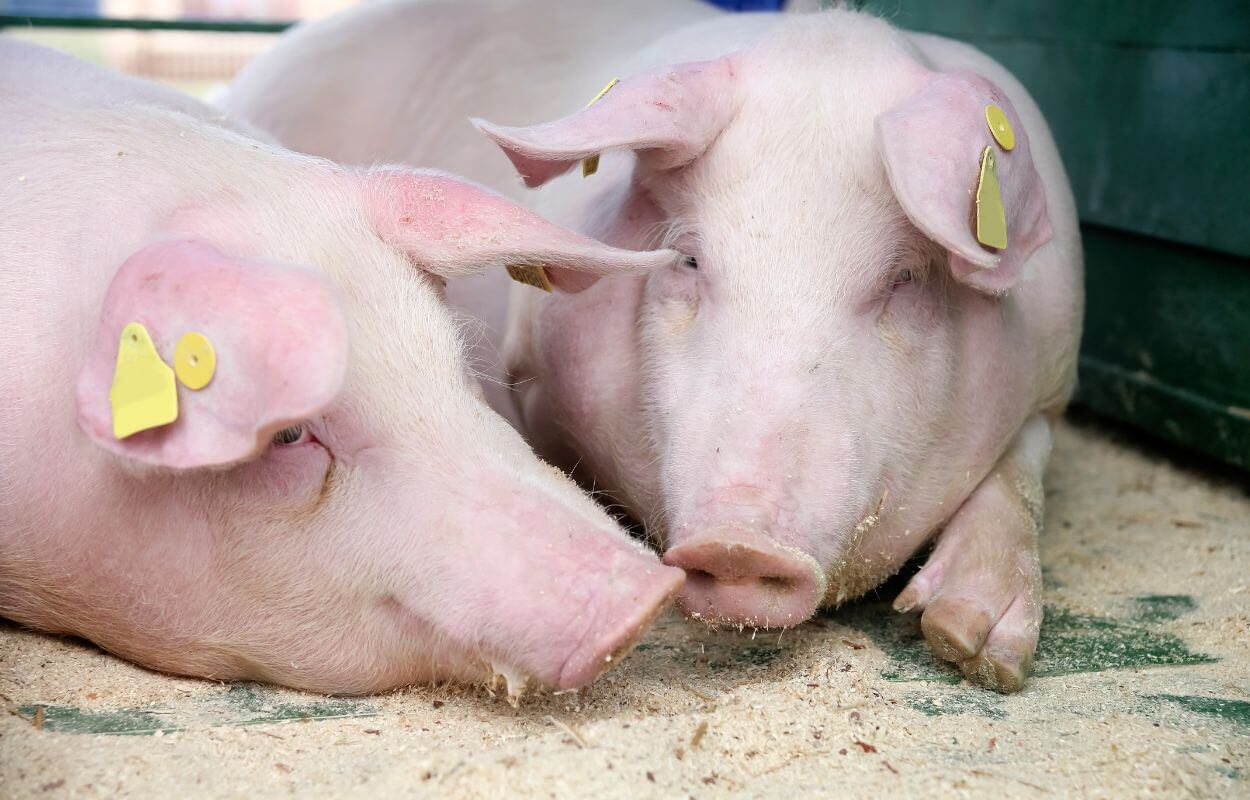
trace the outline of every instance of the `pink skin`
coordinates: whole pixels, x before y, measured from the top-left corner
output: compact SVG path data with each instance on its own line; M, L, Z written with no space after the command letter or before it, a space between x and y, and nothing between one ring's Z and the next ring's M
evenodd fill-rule
M924 629L935 650L985 686L1012 691L1024 684L1040 621L1036 536L1050 417L1061 411L1073 386L1081 307L1081 253L1070 191L1048 130L1028 95L996 64L970 48L931 37L906 37L879 20L844 11L777 24L751 47L713 61L659 69L628 79L589 109L545 125L509 129L478 121L531 184L543 183L604 150L599 175L558 180L539 205L556 219L620 247L672 246L696 260L639 277L606 278L578 295L517 295L506 351L520 384L522 416L539 452L570 465L627 505L667 545L666 560L691 576L677 601L691 615L716 624L790 626L877 586L946 525L932 560L900 600L900 610L924 610ZM995 146L1008 218L1009 249L1000 254L979 245L971 235L972 203L981 149ZM983 114L990 102L1006 111L1018 138L1011 153L994 145ZM698 40L697 27L664 42Z
M615 662L679 588L683 576L631 539L563 474L539 461L511 427L485 407L440 287L446 276L516 262L591 263L598 271L650 271L672 261L673 253L620 252L559 228L473 185L434 173L393 170L369 175L304 158L226 131L215 112L34 46L0 42L0 72L15 79L0 91L0 116L14 121L0 147L0 274L7 276L0 309L5 365L0 387L0 615L39 629L82 636L150 668L215 678L247 678L336 693L377 692L417 681L505 679L513 697L530 681L561 688L581 687ZM212 383L197 392L178 386L180 417L169 426L114 440L108 399L121 327L141 320L166 364L183 332L203 332L216 347L218 367ZM96 87L87 100L66 102L87 81Z

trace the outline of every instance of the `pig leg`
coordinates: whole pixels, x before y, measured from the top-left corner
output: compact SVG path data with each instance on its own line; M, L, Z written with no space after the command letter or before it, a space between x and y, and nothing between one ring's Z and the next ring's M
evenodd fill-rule
M921 628L932 649L943 659L956 662L968 680L998 691L1013 692L1022 688L1029 672L1042 620L1041 581L1038 540L1042 519L1042 473L1051 448L1050 423L1039 414L1027 421L1003 457L948 522L925 566L917 573L893 604L897 611L922 610Z

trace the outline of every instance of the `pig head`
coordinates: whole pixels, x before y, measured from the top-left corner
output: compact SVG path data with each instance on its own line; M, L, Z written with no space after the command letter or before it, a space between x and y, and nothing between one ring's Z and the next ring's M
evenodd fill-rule
M0 176L8 194L23 180L0 205L20 215L4 234L3 267L11 288L27 286L33 303L15 304L1 325L14 346L14 373L5 382L4 474L0 478L0 614L36 628L79 635L149 667L192 675L262 680L331 693L378 691L420 681L505 678L513 696L529 681L561 688L579 687L613 664L675 591L683 576L636 543L559 471L539 461L511 428L487 408L462 352L461 324L441 299L443 280L485 267L570 263L603 271L651 271L674 254L620 251L571 233L477 186L432 172L395 169L355 172L281 152L142 105L99 115L72 161L54 144L63 127L54 111L44 111L55 134L19 125L6 141ZM136 347L177 412L137 432L117 430L115 389L135 374L118 353ZM214 366L205 382L180 371L179 343L191 333L212 344ZM107 180L70 180L107 167Z
M674 247L686 259L643 276L604 278L577 295L521 296L508 336L509 365L522 384L524 420L539 451L579 467L653 528L666 545L665 561L688 571L679 602L688 614L713 622L766 626L797 625L822 606L858 596L895 571L976 487L1030 413L1061 408L1071 388L1076 334L1070 266L1043 275L1052 230L1030 136L1050 137L1033 107L1024 116L1002 88L981 73L937 70L903 34L866 15L837 12L783 22L751 47L714 60L660 68L624 79L591 107L552 123L512 129L477 120L531 186L552 182L535 205L553 218L620 247ZM984 247L973 234L980 161L987 146L996 154L1009 246ZM1016 134L1010 152L996 144L985 118L991 104L1002 110ZM603 157L598 175L555 178L596 154Z

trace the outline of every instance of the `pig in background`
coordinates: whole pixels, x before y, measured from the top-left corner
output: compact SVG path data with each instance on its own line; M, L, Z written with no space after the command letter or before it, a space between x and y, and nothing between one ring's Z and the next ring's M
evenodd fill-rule
M272 147L209 107L165 89L109 73L46 49L0 38L0 425L0 615L40 630L77 635L148 667L189 675L263 680L322 692L359 693L424 681L505 678L513 695L530 679L560 688L582 686L615 661L674 593L683 576L632 540L563 474L539 461L512 428L487 407L463 358L459 323L440 295L443 278L530 259L612 270L660 269L674 254L617 251L552 225L494 194L440 173L405 170L354 171ZM187 331L202 333L216 350L216 372L198 392L178 385L176 422L118 438L109 398L120 347L144 344L130 324L143 324L161 361L175 364L175 344Z
M245 70L232 89L227 105L295 149L363 165L383 160L429 163L502 186L501 164L471 138L461 115L478 114L525 128L476 123L500 146L529 186L552 185L525 200L554 220L619 247L673 247L688 256L682 264L595 281L573 271L550 269L555 295L513 286L506 324L499 274L451 289L449 297L483 317L516 389L514 397L523 429L539 452L623 503L689 576L678 602L690 616L715 624L786 627L880 585L940 531L931 555L896 601L898 611L921 611L923 630L934 650L984 686L1015 691L1027 678L1041 619L1038 538L1051 423L1073 391L1082 306L1082 257L1072 196L1050 132L1029 95L1002 67L969 46L938 37L904 33L869 15L840 10L814 15L725 15L698 1L589 4L515 0L450 3L403 0L371 4L296 30ZM984 248L974 235L975 192L986 147L995 159L1005 208L1007 248ZM989 105L1000 109L1016 141L1000 144L986 117ZM578 165L601 154L598 173L584 180ZM622 81L582 111L606 80Z

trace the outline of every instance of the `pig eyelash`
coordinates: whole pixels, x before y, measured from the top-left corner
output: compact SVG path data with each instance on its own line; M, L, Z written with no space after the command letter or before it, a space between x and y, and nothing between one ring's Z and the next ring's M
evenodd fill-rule
M276 446L290 446L311 440L311 435L307 430L305 424L297 424L283 429L277 432L272 439L272 443Z

